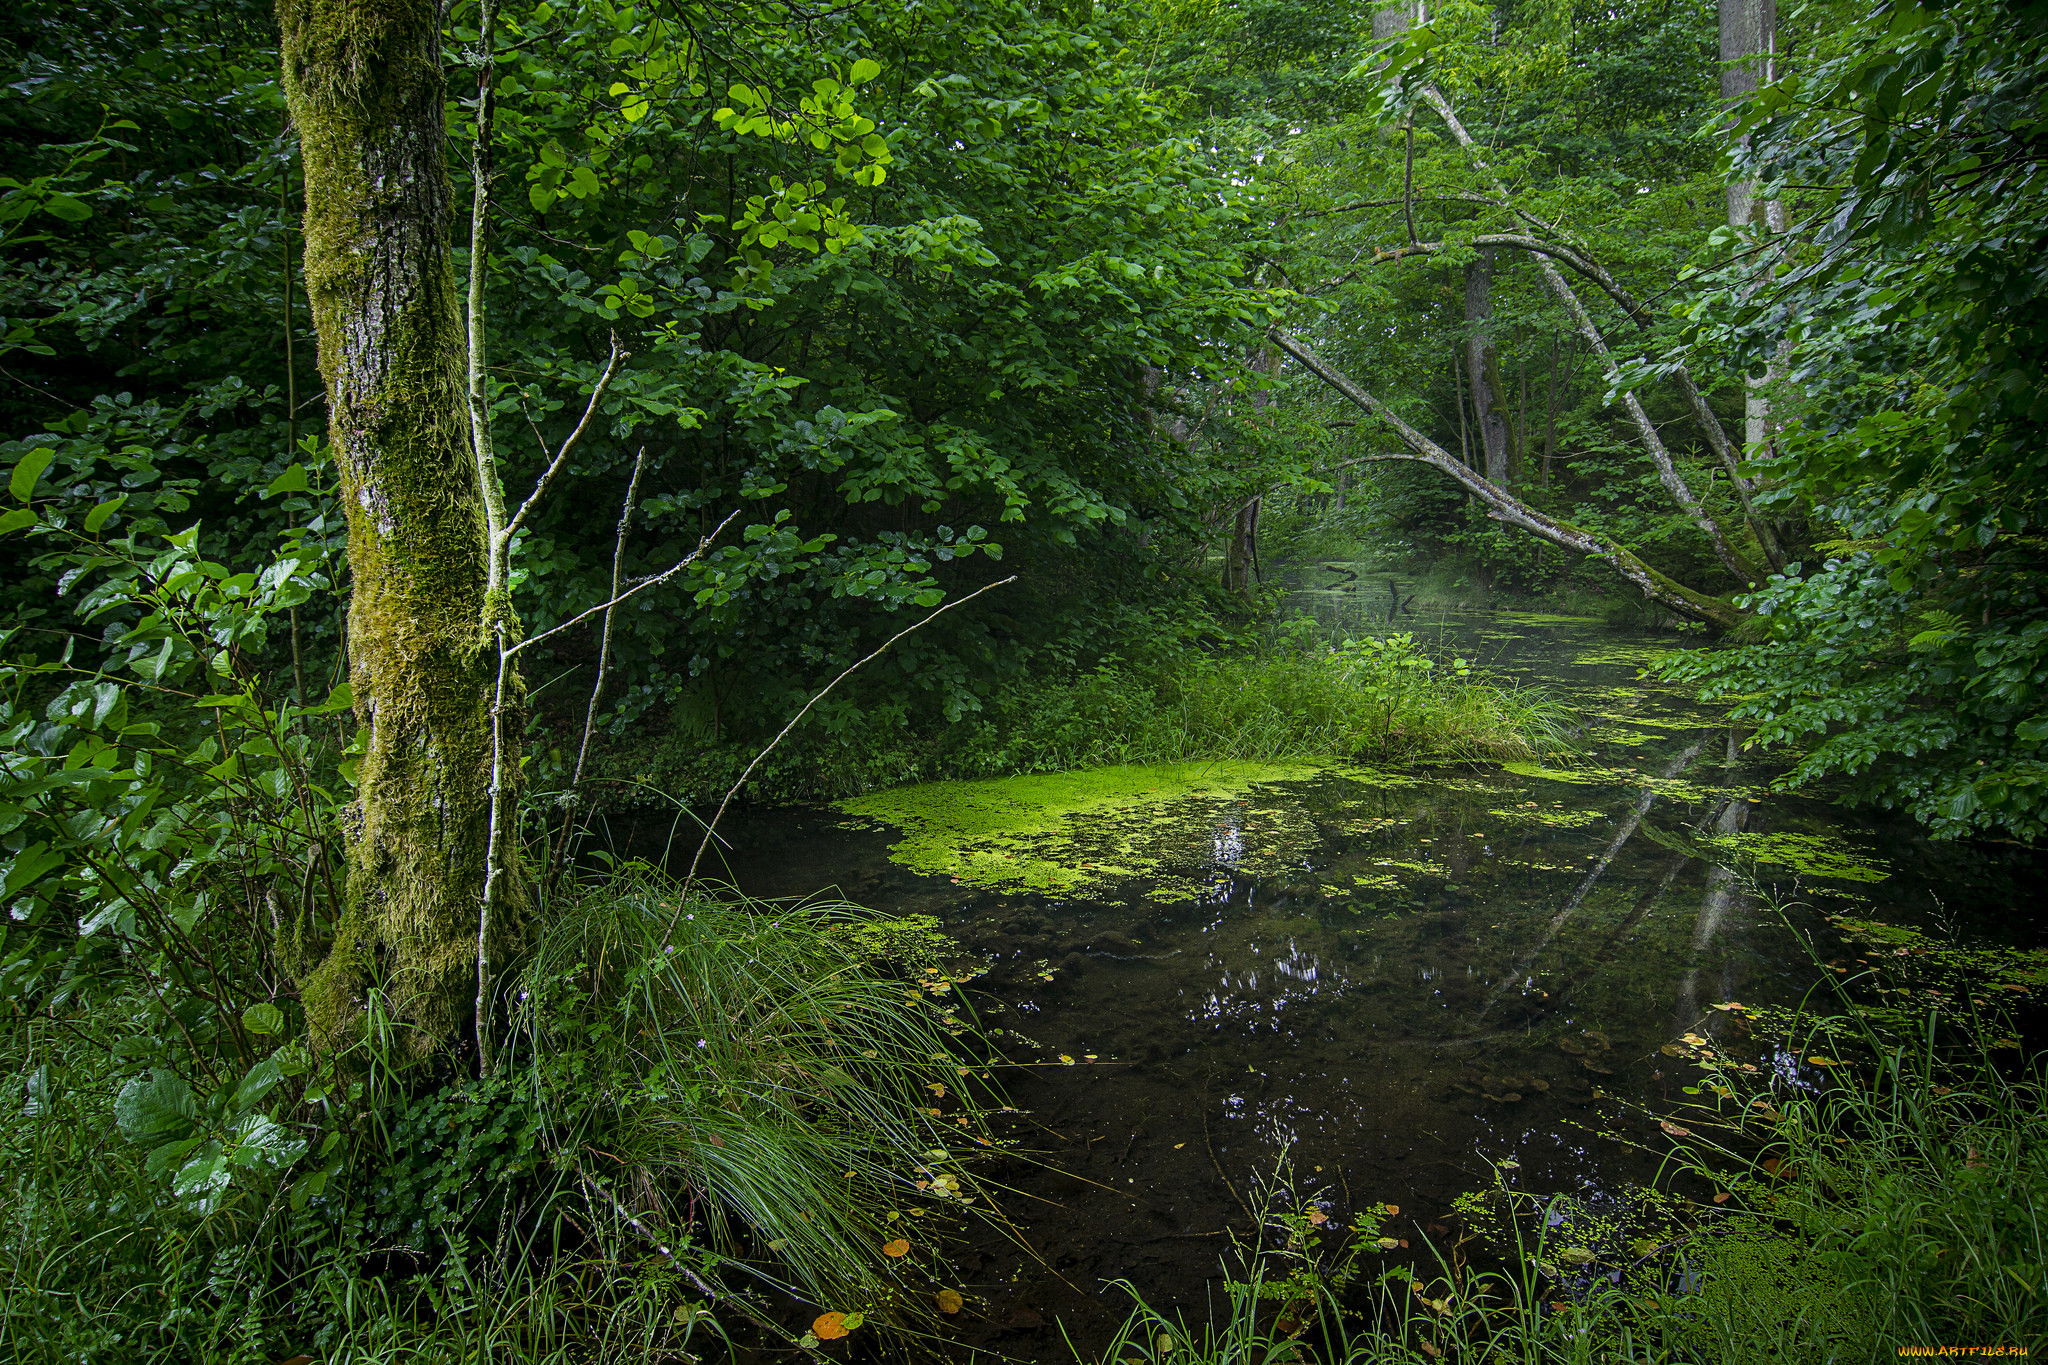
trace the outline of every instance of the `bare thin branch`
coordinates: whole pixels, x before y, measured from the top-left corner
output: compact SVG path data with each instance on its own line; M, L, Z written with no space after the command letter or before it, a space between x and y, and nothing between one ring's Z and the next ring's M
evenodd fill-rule
M603 602L552 628L512 646L508 653L517 653L576 625L600 612L607 611L640 592L667 581L701 557L717 537L743 509L735 509L699 542L696 548L670 568Z
M620 363L631 354L623 350L614 334L611 341L610 353L604 370L595 385L581 417L538 480L532 492L500 533L508 542L537 503L578 443L611 383Z
M587 708L585 724L571 783L572 790L581 784L596 714L604 689L612 631L613 611L608 606L604 612L597 674ZM643 445L639 450L617 524L610 590L614 603L621 597L623 557L639 482L644 468L646 451Z
M961 606L996 588L1017 581L1017 574L992 582L963 597L942 606L923 619L893 636L872 652L847 668L810 699L766 747L757 754L722 800L700 843L684 881L685 891L693 883L698 867L719 822L732 799L744 786L753 771L782 741L814 706L850 675L885 652L897 642L956 607ZM675 919L673 915L663 937L673 930ZM680 916L682 902L679 901L675 914Z

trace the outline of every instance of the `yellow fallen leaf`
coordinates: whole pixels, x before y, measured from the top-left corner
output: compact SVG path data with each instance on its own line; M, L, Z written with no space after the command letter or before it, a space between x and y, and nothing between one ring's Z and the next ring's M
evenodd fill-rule
M959 1313L963 1306L962 1296L955 1290L947 1288L937 1291L935 1297L936 1305L941 1312L951 1315Z
M883 1254L891 1258L903 1258L908 1252L911 1246L907 1240L898 1238L885 1243L882 1248Z
M845 1315L838 1312L828 1312L815 1319L811 1329L812 1334L821 1341L832 1340L844 1337L849 1333L845 1325Z

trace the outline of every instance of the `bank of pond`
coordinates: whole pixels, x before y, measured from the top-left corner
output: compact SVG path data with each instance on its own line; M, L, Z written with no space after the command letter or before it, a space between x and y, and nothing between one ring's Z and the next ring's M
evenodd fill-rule
M1770 785L1776 770L1722 716L1642 674L1669 641L1570 619L1486 612L1448 623L1397 667L1496 688L1542 724L1518 742L1317 756L1305 743L1210 759L1128 746L1136 762L872 791L829 805L752 810L719 831L700 883L683 885L698 830L669 811L614 820L618 843L556 889L505 1002L517 1023L489 1073L451 1057L437 1080L389 1064L372 1044L340 1065L298 1049L286 1010L244 1021L277 1045L261 1075L137 1074L117 1007L81 1019L45 998L15 1028L4 1341L21 1360L763 1360L1283 1361L1896 1359L1901 1345L2037 1345L2048 1319L2048 1155L2036 1045L2048 960L2030 915L2042 878L2028 849L1945 843ZM1331 713L1363 732L1364 702Z

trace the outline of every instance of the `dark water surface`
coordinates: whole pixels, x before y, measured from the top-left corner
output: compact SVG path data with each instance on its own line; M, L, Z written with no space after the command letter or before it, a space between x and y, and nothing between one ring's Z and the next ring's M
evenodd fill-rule
M1820 976L1794 930L1832 950L1824 914L1846 912L1968 935L2004 933L2039 893L2038 864L2022 851L1930 843L1904 823L1878 826L1816 801L1763 792L1775 767L1741 751L1742 734L1677 689L1638 680L1645 659L1679 642L1562 618L1474 612L1414 625L1417 634L1499 672L1546 688L1585 719L1585 749L1563 779L1540 767L1451 766L1273 784L1207 810L1184 855L1207 889L1194 899L1160 899L1139 883L1092 901L976 891L889 862L890 832L853 828L834 810L763 812L732 831L729 873L754 896L806 895L828 887L886 913L938 915L951 935L993 964L977 998L1011 1060L1005 1133L1023 1154L982 1172L1014 1191L1001 1202L1029 1246L973 1234L956 1263L975 1310L957 1320L958 1339L1022 1359L1068 1359L1055 1320L1081 1344L1099 1340L1129 1305L1107 1282L1127 1279L1155 1303L1203 1317L1220 1298L1225 1227L1250 1228L1248 1206L1285 1157L1287 1186L1341 1222L1371 1203L1399 1205L1388 1233L1443 1242L1457 1224L1451 1200L1492 1181L1490 1162L1517 1160L1523 1188L1572 1192L1595 1205L1658 1177L1657 1145L1613 1098L1656 1104L1689 1080L1659 1048L1690 1029L1718 1041L1730 1019L1713 1004L1794 1005ZM1730 868L1746 868L1793 905L1785 913L1758 901ZM1806 1063L1732 1040L1739 1054L1792 1075ZM1806 850L1805 870L1752 858L1790 847ZM1284 831L1287 859L1252 857Z

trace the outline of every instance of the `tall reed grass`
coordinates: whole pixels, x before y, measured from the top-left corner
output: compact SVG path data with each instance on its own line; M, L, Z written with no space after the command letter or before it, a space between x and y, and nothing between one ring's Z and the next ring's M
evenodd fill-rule
M1417 647L1411 636L1400 636L1231 657L1188 656L1172 668L1141 673L1113 666L1061 687L1038 689L1025 701L1004 737L1002 760L1025 770L1057 770L1117 763L1163 763L1222 758L1265 761L1338 756L1376 763L1420 759L1523 759L1565 746L1570 732L1567 712L1540 692L1482 675L1459 660L1436 660Z

